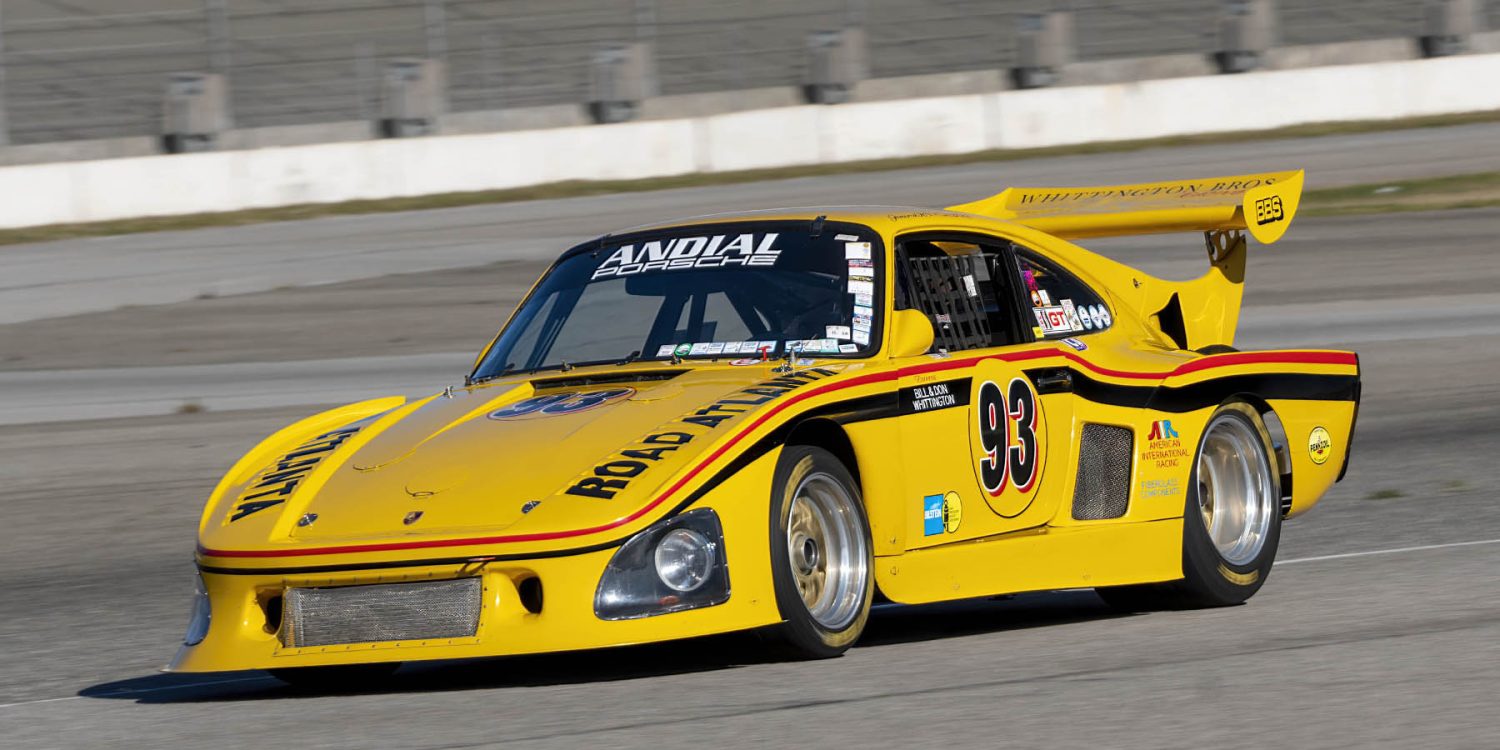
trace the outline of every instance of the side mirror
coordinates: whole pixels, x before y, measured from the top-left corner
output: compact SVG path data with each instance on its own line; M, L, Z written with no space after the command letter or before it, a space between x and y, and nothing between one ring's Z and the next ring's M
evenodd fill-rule
M921 311L907 309L894 311L889 321L890 356L894 358L912 357L924 354L930 350L934 341L934 330L931 323Z

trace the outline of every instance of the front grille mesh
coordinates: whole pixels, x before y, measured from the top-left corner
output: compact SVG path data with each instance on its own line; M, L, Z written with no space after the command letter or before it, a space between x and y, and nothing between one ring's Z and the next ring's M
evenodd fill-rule
M481 605L482 585L479 577L443 581L350 586L326 588L293 588L286 590L279 638L285 647L301 647L394 641L443 639L470 637L476 635Z
M1087 423L1083 428L1073 504L1073 518L1081 520L1093 520L1123 517L1128 507L1133 440L1132 431L1121 427Z

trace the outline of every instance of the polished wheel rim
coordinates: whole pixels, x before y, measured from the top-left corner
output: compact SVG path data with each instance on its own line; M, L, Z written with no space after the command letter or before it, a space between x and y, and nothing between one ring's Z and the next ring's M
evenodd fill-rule
M1222 414L1211 422L1206 432L1197 465L1198 497L1204 525L1219 554L1228 563L1241 566L1250 564L1258 557L1266 541L1277 505L1272 482L1269 460L1259 434L1241 418Z
M797 486L790 507L786 536L790 569L799 594L812 618L825 629L838 630L848 625L860 612L868 578L866 540L858 521L859 510L850 492L836 479L825 473L812 473Z

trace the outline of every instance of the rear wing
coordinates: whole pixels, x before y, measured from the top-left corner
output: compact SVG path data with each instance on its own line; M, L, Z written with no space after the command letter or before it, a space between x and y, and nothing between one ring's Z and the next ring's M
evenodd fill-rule
M1192 231L1246 230L1258 241L1267 245L1282 238L1300 202L1304 172L1294 171L1131 185L1060 188L1010 188L990 197L948 209L1011 221L1066 239Z

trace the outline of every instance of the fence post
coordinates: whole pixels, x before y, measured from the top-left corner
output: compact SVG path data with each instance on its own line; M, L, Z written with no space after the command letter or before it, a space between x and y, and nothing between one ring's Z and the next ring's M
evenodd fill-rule
M4 35L3 12L3 0L0 0L0 147L10 143L6 108L5 104L6 94L4 58Z
M209 67L211 72L227 76L232 63L228 16L226 4L226 0L204 0L204 10L207 22L209 49Z
M368 40L362 40L354 44L354 78L358 112L361 120L372 123L376 118L374 106L376 79L378 74L375 63L374 44Z
M656 8L654 0L634 0L635 42L653 42L656 35Z
M496 110L504 108L503 81L503 62L501 28L497 22L482 38L483 50L483 70L486 87L489 91L491 106Z
M428 59L445 62L448 51L446 28L446 16L444 0L427 0L424 6L424 11L427 55Z

